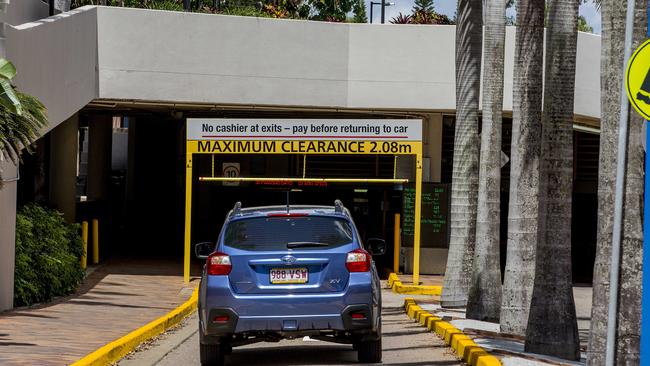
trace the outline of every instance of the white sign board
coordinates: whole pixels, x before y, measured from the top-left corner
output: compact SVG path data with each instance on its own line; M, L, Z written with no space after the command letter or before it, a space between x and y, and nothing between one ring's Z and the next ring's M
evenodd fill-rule
M418 119L222 119L200 118L187 118L187 140L239 140L243 139L258 140L370 140L393 141L421 141L422 135L422 121Z

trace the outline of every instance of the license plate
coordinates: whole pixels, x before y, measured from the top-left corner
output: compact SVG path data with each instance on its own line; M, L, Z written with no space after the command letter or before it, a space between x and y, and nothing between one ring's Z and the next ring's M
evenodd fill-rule
M270 282L273 284L300 284L308 282L308 272L307 268L274 268L270 270Z

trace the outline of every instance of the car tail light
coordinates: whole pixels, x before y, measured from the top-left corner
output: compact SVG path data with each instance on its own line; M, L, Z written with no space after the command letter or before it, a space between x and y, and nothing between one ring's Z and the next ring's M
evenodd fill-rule
M356 313L351 313L351 318L357 320L361 320L366 319L366 316L364 312L354 312Z
M229 316L227 315L222 315L214 317L213 322L216 323L225 323L229 321Z
M346 266L349 272L366 272L370 270L370 257L369 253L362 249L358 249L348 253L347 254Z
M226 254L219 252L215 252L210 255L207 260L207 271L209 275L228 275L231 271L232 267L230 257Z

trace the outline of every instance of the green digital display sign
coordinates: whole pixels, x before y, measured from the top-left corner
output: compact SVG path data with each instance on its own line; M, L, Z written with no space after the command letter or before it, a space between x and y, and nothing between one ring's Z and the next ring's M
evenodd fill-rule
M448 237L449 223L448 219L449 205L449 184L431 183L423 183L422 200L421 233L421 247L426 248L448 248ZM402 218L402 245L405 247L413 247L414 228L415 194L415 189L413 184L409 184L404 187L403 195Z

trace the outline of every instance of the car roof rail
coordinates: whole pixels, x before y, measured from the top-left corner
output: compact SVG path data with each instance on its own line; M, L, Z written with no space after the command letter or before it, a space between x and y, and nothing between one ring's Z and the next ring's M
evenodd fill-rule
M338 199L336 199L334 203L335 207L335 213L344 214L344 207L342 201Z
M241 211L242 205L240 201L237 201L234 206L232 211L232 215L241 215Z

